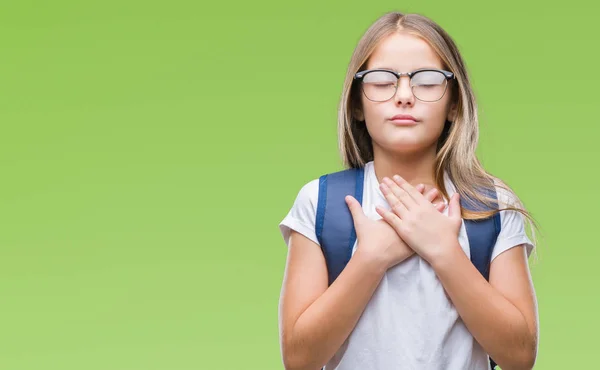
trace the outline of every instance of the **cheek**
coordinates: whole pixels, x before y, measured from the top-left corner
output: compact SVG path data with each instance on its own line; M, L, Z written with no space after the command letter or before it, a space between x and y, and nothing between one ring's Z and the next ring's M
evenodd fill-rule
M432 128L436 128L436 132L439 125L441 131L448 117L449 108L448 110L449 103L445 102L441 102L441 101L437 104L433 105L424 110L425 112L428 125Z
M386 102L373 102L367 99L363 96L362 101L363 113L367 122L371 121L371 124L382 123L387 117L389 112L393 112L398 109L394 107L394 104L391 100Z
M377 113L377 110L373 103L367 99L362 95L361 99L361 104L363 108L363 113L365 117L366 121L367 120L372 117L376 117Z

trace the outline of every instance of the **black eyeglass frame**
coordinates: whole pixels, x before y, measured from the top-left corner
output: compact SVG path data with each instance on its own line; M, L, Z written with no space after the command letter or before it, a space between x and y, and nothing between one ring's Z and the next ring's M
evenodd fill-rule
M446 81L451 80L456 78L454 73L449 71L433 68L422 68L409 72L397 72L393 70L385 69L377 69L365 70L355 73L353 80L362 82L364 76L369 73L374 72L388 72L394 75L397 79L394 93L389 99L381 101L375 101L376 102L381 102L386 101L392 98L396 95L400 77L405 75L409 77L412 82L412 77L416 74L427 71L431 71L438 72L442 73L445 77ZM433 102L441 100L445 94L447 90L448 83L447 82L444 88L444 92L439 99L431 101L423 100L419 99L413 92L413 96L419 100L427 102ZM361 90L369 100L374 101L367 97L361 83ZM411 84L411 91L415 87Z

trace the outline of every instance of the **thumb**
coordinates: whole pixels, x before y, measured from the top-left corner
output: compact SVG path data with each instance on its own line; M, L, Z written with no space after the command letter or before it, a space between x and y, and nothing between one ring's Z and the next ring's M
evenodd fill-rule
M459 198L460 197L458 193L454 193L449 202L448 213L449 218L453 219L453 220L457 221L461 219L461 210Z
M345 200L352 216L355 227L360 223L363 221L366 216L364 213L360 204L355 198L349 195L345 196Z

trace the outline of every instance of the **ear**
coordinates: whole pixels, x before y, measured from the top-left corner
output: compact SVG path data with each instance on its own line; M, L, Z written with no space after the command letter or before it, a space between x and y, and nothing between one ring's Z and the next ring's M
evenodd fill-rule
M364 115L361 109L359 108L357 108L353 110L353 114L356 119L361 122L365 120L364 117Z
M457 114L458 108L457 104L453 103L452 103L448 112L447 119L448 121L453 122L455 121Z

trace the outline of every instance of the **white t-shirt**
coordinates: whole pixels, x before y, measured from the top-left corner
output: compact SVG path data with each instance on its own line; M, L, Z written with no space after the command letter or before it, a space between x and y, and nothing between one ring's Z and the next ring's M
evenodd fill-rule
M446 295L443 287L430 265L419 256L415 254L386 272L352 332L333 357L326 364L325 370L379 370L383 369L454 370L489 370L489 358L467 329L452 303ZM289 236L292 228L318 244L315 231L315 220L318 197L318 178L302 186L291 209L279 226L285 242L289 245ZM501 211L501 230L493 251L492 260L508 249L526 243L529 257L534 246L525 232L523 215L515 211ZM365 214L372 219L381 219L375 208L376 204L389 210L387 202L380 190L372 162L365 164L364 190L362 203ZM464 252L470 257L469 243L463 222L459 235L459 242ZM507 204L507 191L497 188L500 206ZM449 197L455 192L455 188L446 173L445 182Z

